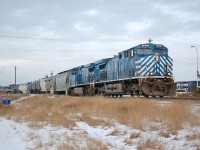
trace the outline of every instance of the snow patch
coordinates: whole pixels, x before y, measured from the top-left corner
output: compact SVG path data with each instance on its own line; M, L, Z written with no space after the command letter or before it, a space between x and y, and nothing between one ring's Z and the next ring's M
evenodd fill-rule
M29 96L25 96L18 99L14 101L12 101L12 105L14 103L17 103L21 101L25 100L32 97L37 96L34 94L30 94Z
M27 126L24 124L20 124L13 121L12 120L0 119L0 144L0 149L5 150L14 150L12 149L19 150L31 149L33 148L33 144L32 141L27 140L28 138L27 134L29 130Z
M77 149L91 149L91 146L95 146L95 141L102 143L102 146L106 145L108 149L131 149L133 150L139 147L148 146L143 148L145 149L151 148L172 149L184 149L193 150L197 149L200 145L200 126L193 127L188 124L183 125L183 129L179 130L176 135L169 133L170 132L165 125L161 122L157 121L149 123L151 126L155 126L154 130L147 128L143 130L138 129L125 125L121 124L117 121L104 118L94 117L90 117L97 120L102 119L110 124L106 124L97 126L91 126L86 123L87 122L77 121L75 127L66 128L59 126L54 127L46 122L42 123L42 126L34 128L33 125L31 129L31 123L18 123L14 121L5 119L4 118L0 119L0 149L12 150L13 149L21 150L28 149L56 149L60 146L64 144L69 145ZM77 116L82 116L81 112L74 115ZM152 142L153 147L150 147ZM162 135L161 132L165 132Z

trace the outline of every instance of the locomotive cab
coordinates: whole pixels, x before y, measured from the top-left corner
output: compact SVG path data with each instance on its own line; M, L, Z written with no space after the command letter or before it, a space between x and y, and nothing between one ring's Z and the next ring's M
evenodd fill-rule
M142 44L118 53L119 55L118 59L113 58L107 65L108 75L107 87L105 87L106 92L111 95L116 94L116 95L125 94L137 95L154 96L161 96L174 95L175 93L176 85L173 79L173 60L168 55L168 49L164 46L160 44L146 43L147 44Z

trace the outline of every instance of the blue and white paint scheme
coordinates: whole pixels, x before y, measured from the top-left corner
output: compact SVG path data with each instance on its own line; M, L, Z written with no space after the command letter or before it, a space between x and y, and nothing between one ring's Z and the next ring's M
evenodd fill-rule
M166 76L170 74L172 75L173 71L173 62L172 58L166 56L158 55L149 55L151 56L143 57L139 60L135 62L136 66L136 72L137 76L147 76L151 75L150 73L155 76Z
M168 49L164 46L160 44L147 43L145 44L141 44L126 50L120 52L112 58L103 59L90 64L91 65L86 65L82 68L88 68L89 75L87 79L91 79L87 81L83 79L81 81L79 77L79 82L70 88L73 89L77 87L83 87L84 91L88 91L92 92L90 89L91 85L94 91L93 94L102 93L105 95L117 95L124 94L154 96L160 96L173 95L175 91L174 87L176 86L173 80L173 62L172 58L168 56ZM82 76L86 76L83 72Z
M51 83L52 88L57 92L61 93L63 91L70 95L94 95L98 94L105 95L110 95L114 96L119 95L121 96L127 94L135 95L154 96L167 96L175 94L176 86L173 79L173 60L168 54L168 48L161 44L153 44L150 39L149 42L150 43L140 44L136 46L120 52L112 58L106 58L84 65L79 66L65 71L57 74L55 77L55 83ZM66 82L61 84L60 81ZM65 86L65 88L62 87Z

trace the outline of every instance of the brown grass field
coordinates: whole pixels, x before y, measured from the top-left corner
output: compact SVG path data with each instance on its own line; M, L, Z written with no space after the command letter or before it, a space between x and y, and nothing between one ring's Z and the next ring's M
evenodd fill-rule
M71 118L76 117L76 119L84 121L92 125L104 123L110 123L108 122L98 121L91 118L91 117L101 117L105 118L114 119L118 121L123 124L129 125L135 128L144 129L146 124L149 122L161 122L165 124L169 127L174 130L178 130L182 127L183 123L188 122L195 126L200 124L200 120L199 116L192 114L191 110L195 102L189 101L174 101L171 103L165 103L161 105L159 101L157 101L139 98L117 98L91 97L79 97L57 96L53 98L49 99L47 95L41 96L36 96L20 102L18 105L13 106L9 109L6 108L0 109L0 115L4 116L18 120L43 122L47 121L53 124L58 125L68 126L73 126L76 120ZM76 116L72 114L82 113L82 116Z
M159 126L154 126L154 124L158 123L165 126L168 131L163 131L159 134L164 137L168 137L170 133L171 134L176 134L178 130L182 128L185 123L188 123L192 126L200 126L200 113L199 109L195 114L191 111L196 104L196 102L188 100L186 101L166 101L152 100L141 98L109 98L97 96L98 97L79 97L61 96L57 95L49 99L50 95L44 95L40 96L35 96L19 102L14 105L8 108L3 106L0 110L0 116L5 117L9 119L13 119L18 122L22 122L29 121L33 123L29 125L32 128L41 128L42 124L38 125L38 122L47 122L55 126L62 126L70 128L74 127L77 121L83 121L91 126L104 125L108 126L112 125L112 121L113 119L121 123L143 131L147 129L153 131L159 129ZM151 145L157 143L151 140L146 143L142 143L139 148L141 149L145 148L144 145L149 144ZM130 136L133 138L140 136L139 134ZM118 130L112 133L113 135L118 134ZM68 147L68 145L63 145L60 149L65 149L62 147ZM101 118L108 118L106 119L94 119L94 117ZM192 136L187 138L193 138ZM194 138L200 138L199 136Z

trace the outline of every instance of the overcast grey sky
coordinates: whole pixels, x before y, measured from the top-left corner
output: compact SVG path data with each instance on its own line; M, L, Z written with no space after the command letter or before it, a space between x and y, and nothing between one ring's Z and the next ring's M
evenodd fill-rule
M174 76L176 81L191 80L196 80L196 75L197 57L195 49L189 46L194 45L200 50L200 0L166 0L101 0L61 0L57 1L49 0L0 0L0 85L14 84L14 66L17 65L17 83L24 83L28 81L32 81L37 80L47 74L50 75L52 70L54 74L81 65L86 64L104 58L112 57L119 52L142 43L146 43L149 37L153 38L153 43L162 44L169 48L169 55L174 59Z

